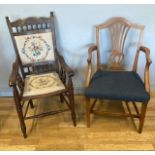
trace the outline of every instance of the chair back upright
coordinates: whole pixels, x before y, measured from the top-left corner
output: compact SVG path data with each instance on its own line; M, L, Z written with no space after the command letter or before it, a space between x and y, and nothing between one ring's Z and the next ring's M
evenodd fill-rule
M25 19L19 19L11 22L8 16L6 19L9 30L12 40L13 44L16 54L18 60L21 67L22 72L24 76L31 74L37 73L50 72L51 70L56 71L58 71L58 64L56 54L56 42L55 31L54 20L54 16L53 12L51 12L49 17L39 17L41 18L35 17L29 17Z
M111 43L111 47L110 60L108 65L110 69L117 70L121 69L123 68L124 58L124 46L127 39L127 35L128 35L130 29L135 29L139 31L139 34L137 46L137 51L140 46L142 42L144 26L129 22L127 19L120 17L115 17L111 19L102 24L98 25L96 28L96 40L99 52L100 54L100 39L101 35L100 31L104 29L107 29L110 33ZM99 59L99 61L101 65L101 61Z

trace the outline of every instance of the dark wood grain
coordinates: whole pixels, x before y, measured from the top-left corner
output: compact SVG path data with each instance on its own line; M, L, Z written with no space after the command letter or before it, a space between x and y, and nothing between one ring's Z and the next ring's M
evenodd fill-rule
M9 86L13 88L14 101L15 101L16 108L20 123L22 133L25 139L27 137L25 120L28 119L32 119L46 116L56 114L61 112L65 112L66 110L54 110L32 116L27 116L27 114L29 107L34 108L33 103L33 99L37 99L44 98L48 96L57 95L62 97L64 96L69 99L68 100L66 104L70 106L67 110L70 110L73 123L74 126L76 126L76 119L74 103L74 93L72 81L72 77L74 74L73 70L66 64L64 58L58 52L56 46L56 38L55 31L54 16L53 12L51 12L50 17L29 17L25 19L20 19L11 22L9 18L7 16L6 19L7 23L12 40L16 54L16 60L13 64L12 68L12 72L9 79ZM54 49L55 59L55 61L42 62L23 65L20 59L19 52L16 45L15 36L25 35L32 34L40 33L44 33L45 32L52 32L52 37ZM64 84L66 88L65 90L58 91L46 94L44 94L33 96L24 97L23 94L24 90L25 82L24 82L27 75L49 73L55 71L59 74L60 78ZM27 103L28 102L25 113L23 113L22 107Z

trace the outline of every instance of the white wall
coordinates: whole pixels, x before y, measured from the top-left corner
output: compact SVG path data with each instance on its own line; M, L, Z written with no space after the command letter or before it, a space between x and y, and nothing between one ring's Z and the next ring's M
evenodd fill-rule
M6 23L5 16L9 16L11 20L22 18L30 16L49 16L49 11L54 11L56 16L57 23L57 41L59 48L70 66L77 72L76 76L74 79L75 88L80 90L83 86L83 83L85 75L86 64L87 54L88 45L95 42L95 31L94 26L104 22L108 19L115 16L122 16L133 22L145 25L146 26L144 36L144 45L148 46L151 50L151 57L153 61L151 68L151 87L155 86L155 73L154 75L155 67L155 22L154 18L155 12L155 5L56 5L50 4L52 5L0 5L0 95L10 95L10 90L8 86L8 80L11 69L12 62L15 60L15 54L10 37Z

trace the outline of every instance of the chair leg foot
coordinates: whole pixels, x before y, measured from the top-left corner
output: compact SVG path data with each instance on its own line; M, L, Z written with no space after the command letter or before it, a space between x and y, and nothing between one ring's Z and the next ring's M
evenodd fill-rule
M20 123L21 130L24 138L27 138L26 129L25 121L24 120L22 112L19 110L18 113L18 115Z
M71 107L71 115L74 127L75 125L76 127L76 119L75 106L74 101L74 97L73 94L70 101Z
M71 116L73 123L74 126L76 126L76 116L75 109L74 96L73 92L70 92L69 99L70 104Z
M69 78L68 83L68 93L67 97L68 95L69 105L70 103L69 108L71 112L71 115L74 127L75 125L76 127L76 118L75 107L74 96L74 92L72 80L73 79ZM62 96L59 97L61 98L62 97L63 100L63 97Z
M86 122L88 129L90 126L90 99L86 97Z
M22 109L20 102L15 101L16 109L18 116L20 124L20 127L24 138L28 137L27 136L26 131L26 127L23 114Z
M26 129L26 127L21 127L21 128L23 135L24 138L27 138Z
M20 123L21 130L24 138L27 138L26 129L25 121L24 120L23 115L18 113L18 115Z
M77 123L76 125L76 115L74 112L72 114L71 112L73 124L76 128Z
M147 107L147 103L142 103L141 112L140 120L138 132L141 133L142 133L144 124L145 116Z

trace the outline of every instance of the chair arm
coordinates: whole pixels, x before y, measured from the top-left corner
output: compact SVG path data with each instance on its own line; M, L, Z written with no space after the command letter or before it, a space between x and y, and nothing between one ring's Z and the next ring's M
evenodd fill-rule
M149 48L142 46L139 48L139 50L144 52L145 53L146 61L145 69L144 74L144 81L145 89L149 94L150 92L150 82L149 73L149 69L150 65L152 62L150 58L150 52Z
M63 57L63 56L60 55L58 51L56 51L56 53L58 57L59 63L60 61L61 66L65 71L67 73L68 77L70 77L74 76L74 72L66 63Z
M16 80L18 72L18 66L19 68L17 58L16 60L13 64L12 66L12 70L11 74L9 78L9 86L12 87L15 85L16 85Z
M142 46L140 47L140 51L143 51L145 54L147 63L150 65L152 62L152 60L150 58L150 49L146 47Z
M91 64L92 60L92 52L97 51L97 67L98 69L99 61L99 53L97 49L97 45L92 45L94 46L89 47L88 52L88 60L87 58L88 66L87 73L85 83L85 87L88 87L89 85L92 73L92 62Z

